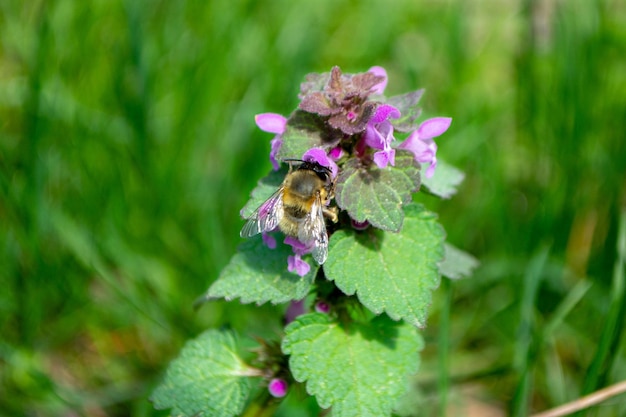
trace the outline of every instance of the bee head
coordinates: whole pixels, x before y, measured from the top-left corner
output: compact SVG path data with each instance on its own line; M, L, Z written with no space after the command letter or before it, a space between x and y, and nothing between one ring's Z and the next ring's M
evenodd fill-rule
M284 162L290 163L290 170L292 166L291 163L294 162L299 162L300 164L294 169L299 170L308 170L312 171L316 173L320 179L326 182L330 181L332 174L330 169L316 162L312 161L305 161L297 159L285 159Z

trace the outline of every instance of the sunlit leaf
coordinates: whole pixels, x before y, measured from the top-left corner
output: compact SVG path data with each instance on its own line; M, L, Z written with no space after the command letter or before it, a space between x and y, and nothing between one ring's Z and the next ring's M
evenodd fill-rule
M458 192L458 187L464 179L465 175L463 172L439 159L434 176L430 178L423 176L422 180L422 184L430 193L445 199L448 199Z
M292 254L291 246L278 243L276 249L269 249L263 242L260 236L256 236L247 240L239 247L237 252L222 271L218 279L211 285L206 296L207 299L224 298L228 301L239 297L242 303L255 303L259 305L269 301L274 304L283 303L304 298L308 292L319 267L314 261L310 260L311 270L307 275L301 277L287 270L287 257Z
M416 326L424 326L431 301L431 293L439 284L440 278L439 265L443 259L445 232L436 220L436 216L419 205L412 204L405 207L406 216L402 230L398 233L385 232L371 227L361 232L343 229L335 232L331 237L329 244L329 257L323 269L328 280L334 280L337 286L346 294L351 295L356 293L362 304L376 314L385 312L393 319L402 319Z
M376 227L384 230L399 231L404 218L403 205L411 201L413 192L419 188L420 184L419 164L415 162L412 154L407 151L397 150L395 161L395 166L388 166L382 170L374 164L363 165L357 158L347 161L337 179L336 194L336 200L339 207L347 211L351 218L359 222L367 221Z
M244 363L236 352L237 348L234 334L229 331L208 330L195 339L186 344L177 359L170 363L163 381L152 394L151 399L157 409L171 409L171 416L198 417L225 417L238 415L242 411L250 391L249 378L253 370Z
M291 373L297 381L306 382L307 393L314 395L322 408L332 407L332 413L334 417L388 416L396 402L407 389L407 375L416 372L419 364L418 351L423 347L423 342L415 327L404 323L393 322L385 315L377 317L370 322L364 323L355 322L343 325L332 320L327 314L312 313L299 317L286 328L286 335L283 341L283 351L290 356L289 361Z
M421 113L421 109L417 106L423 94L424 89L419 90L396 96L391 97L387 99L387 103L397 108L401 113L401 117L397 119L391 119L390 121L394 127L395 130L406 133L417 129L420 124L415 122Z
M457 279L469 277L472 275L474 269L478 267L480 263L477 259L468 253L457 248L449 243L445 243L444 247L445 249L445 257L443 261L440 265L440 271L442 275L452 279Z

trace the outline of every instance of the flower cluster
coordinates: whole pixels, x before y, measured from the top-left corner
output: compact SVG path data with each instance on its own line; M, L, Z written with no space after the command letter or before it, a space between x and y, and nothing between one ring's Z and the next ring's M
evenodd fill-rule
M300 89L298 109L288 118L278 114L268 113L256 115L255 120L259 128L275 135L271 141L270 160L275 171L280 169L280 160L300 160L318 164L328 169L337 188L342 188L344 179L342 173L348 164L370 174L373 179L381 176L372 174L375 170L406 169L397 167L397 153L402 152L412 154L417 177L414 182L420 184L419 173L421 165L428 165L423 175L427 178L434 176L437 165L437 146L434 139L445 132L450 126L451 118L443 117L430 118L418 124L414 122L420 110L416 107L421 91L387 99L384 94L387 83L387 73L383 67L372 67L367 72L358 74L345 74L336 66L328 73L309 74ZM293 247L293 255L288 258L288 270L302 276L308 274L311 267L302 257L315 249L315 241L303 242L292 236L286 236L285 243ZM338 208L347 213L354 228L361 230L376 222L369 218L361 218L338 199ZM269 247L275 247L276 242L264 234L264 239ZM404 140L398 140L396 133L409 133Z

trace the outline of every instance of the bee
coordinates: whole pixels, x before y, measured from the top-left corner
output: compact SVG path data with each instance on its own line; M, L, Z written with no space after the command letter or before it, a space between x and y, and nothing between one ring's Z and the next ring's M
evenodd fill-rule
M315 162L296 160L286 160L289 164L289 171L278 190L271 195L247 220L240 233L241 237L250 237L263 232L269 232L277 227L286 235L295 237L303 243L313 247L312 254L314 258L320 265L325 262L328 252L328 238L325 221L325 217L336 223L338 219L337 207L329 208L328 204L334 196L334 183L330 169ZM302 162L295 169L292 162Z

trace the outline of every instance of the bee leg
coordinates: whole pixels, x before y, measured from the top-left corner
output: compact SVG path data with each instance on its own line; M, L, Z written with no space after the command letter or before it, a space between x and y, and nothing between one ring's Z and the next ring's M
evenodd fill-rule
M332 221L333 223L337 223L338 221L338 209L337 207L333 207L327 208L329 207L324 207L322 210L325 217L326 217Z

